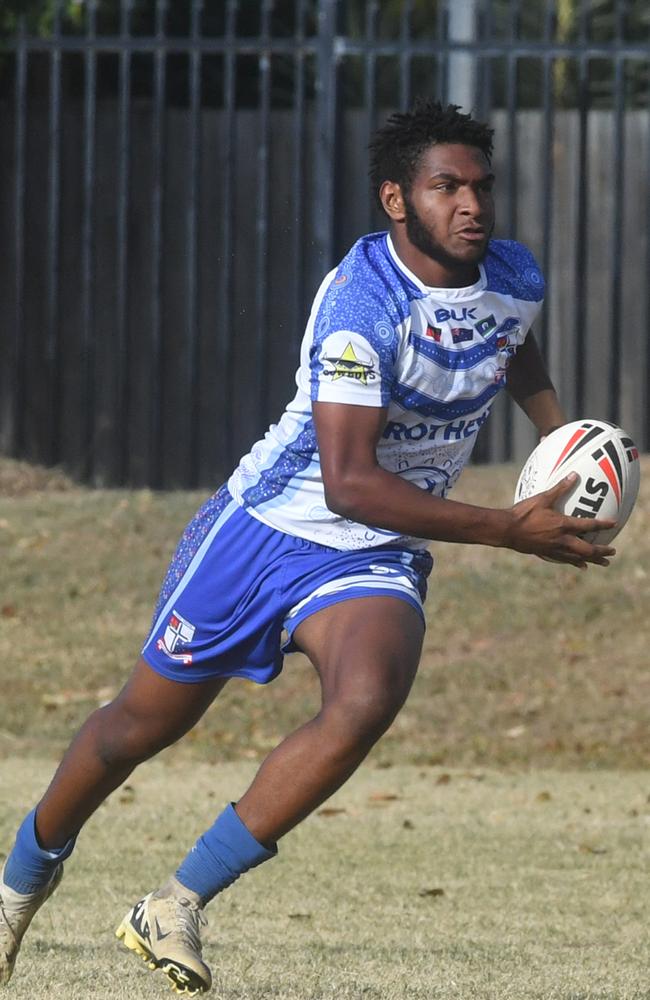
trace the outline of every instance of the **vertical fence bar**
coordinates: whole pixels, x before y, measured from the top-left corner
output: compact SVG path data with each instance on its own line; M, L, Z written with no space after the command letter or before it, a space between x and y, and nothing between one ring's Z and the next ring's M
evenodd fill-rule
M510 28L509 32L511 48L507 56L507 110L508 136L507 144L508 160L506 173L508 189L507 228L507 237L514 240L517 236L518 224L519 173L518 160L518 56L513 50L519 38L521 11L521 0L512 0L510 7ZM511 397L506 396L504 403L506 417L502 428L503 446L502 458L509 459L513 458L513 403Z
M400 46L399 69L399 95L400 109L404 111L408 108L411 102L411 21L413 0L403 0L400 18Z
M48 376L48 439L44 457L48 463L53 464L60 460L60 445L61 375L59 333L60 216L61 104L61 51L60 47L61 17L61 2L55 5L52 39L54 46L50 53L49 108L49 134L48 195L46 311L45 354Z
M120 8L120 37L118 97L118 141L117 215L116 304L116 361L118 368L116 375L116 417L119 446L117 476L118 484L123 485L129 480L129 456L130 396L130 356L128 309L128 290L129 256L128 225L130 201L129 193L131 132L130 125L131 55L129 44L130 20L133 0L122 0Z
M199 367L200 363L198 307L199 297L199 263L198 243L201 163L202 158L201 109L201 85L202 55L200 45L200 37L203 0L192 0L190 36L192 43L189 60L189 161L187 219L187 246L186 263L187 285L187 311L186 315L188 350L188 359L189 451L189 484L195 488L199 480L200 443L199 426L200 415L199 398Z
M95 409L95 359L96 355L95 302L95 183L96 167L95 144L96 120L96 91L97 83L96 20L98 0L88 0L87 11L88 23L84 61L85 68L84 119L84 147L82 249L82 324L83 384L82 388L83 440L80 471L84 480L91 480L94 469Z
M256 297L256 349L257 397L257 426L261 428L269 421L269 384L266 375L268 371L269 336L269 311L268 307L269 289L269 174L270 115L271 105L271 51L270 21L275 0L262 0L260 41L262 46L259 57L259 135L257 155L257 172L256 269L255 280L257 292Z
M650 451L650 337L645 337L645 365L639 360L639 371L643 371L645 376L641 397L645 407L645 415L641 427L642 438L641 447L646 451ZM645 275L650 274L650 133L646 139L647 144L646 167L645 218ZM645 314L645 328L650 330L650 281L645 281L644 286ZM646 127L650 131L650 121L646 121ZM643 217L639 208L640 222Z
M26 28L24 15L20 17L16 43L16 70L14 139L15 151L14 234L15 275L14 287L15 299L15 323L13 343L13 360L11 450L13 457L24 457L25 439L26 362L25 337L25 216L26 160L25 152L26 138L27 68Z
M219 356L222 362L223 377L218 381L222 388L224 403L223 415L224 445L223 459L228 469L233 465L235 458L233 444L233 380L234 358L232 339L234 304L233 238L234 234L234 164L236 137L235 123L236 79L236 41L235 32L238 7L238 0L228 0L226 12L224 68L224 140L220 168L222 192L222 214L223 222L218 315L223 316L219 334Z
M152 150L152 228L150 361L151 371L150 448L149 465L151 486L160 487L162 483L162 429L161 425L163 400L162 386L164 382L162 332L162 286L165 134L166 46L165 23L167 0L156 0L154 68L153 121Z
M588 92L588 56L584 53L587 43L587 12L585 0L580 0L579 13L579 39L583 47L579 57L578 102L578 133L577 180L575 262L576 267L575 280L575 292L573 316L573 331L575 339L575 410L578 416L584 415L586 396L585 387L586 365L585 351L586 343L585 317L586 291L587 235L588 231L587 218L588 200L587 196L588 168L587 146L589 97Z
M305 0L296 0L296 47L294 57L294 82L292 136L293 145L292 154L292 187L293 209L292 248L294 281L293 286L293 318L292 345L297 348L302 338L303 322L304 250L303 244L304 188L304 178L303 167L305 152L305 101L304 97L305 77L304 59L305 31Z
M489 118L492 108L492 58L477 52L478 67L477 72L477 112L481 118L485 119ZM494 33L493 24L493 7L492 0L484 0L483 5L479 8L478 23L478 37L483 40L489 46L492 42Z
M543 173L540 186L542 221L542 254L541 261L543 274L549 281L551 259L552 225L552 208L554 177L554 158L553 151L555 136L555 125L553 93L553 73L554 61L548 50L552 43L554 19L555 0L546 0L546 6L544 26L544 42L547 49L543 57L542 104L544 121L543 138ZM549 358L549 311L546 307L542 313L540 327L540 349L546 364Z
M508 190L508 199L507 218L508 238L515 239L517 232L518 210L518 139L517 105L518 89L517 84L518 56L513 50L518 39L520 26L521 0L512 0L509 6L510 16L510 50L507 55L507 95L506 99L508 131L508 162L506 171Z
M363 142L364 147L367 151L373 130L376 110L376 36L379 7L377 0L367 0L365 15L365 37L368 44L364 58L364 98L365 108ZM366 185L366 212L365 227L368 232L372 229L374 197Z
M447 67L447 99L457 105L466 113L471 113L474 108L476 92L476 53L474 47L477 36L477 0L452 0L448 5L448 16L447 20L449 49Z
M437 77L437 98L444 103L448 101L448 94L447 87L449 54L448 45L443 43L448 43L448 28L447 5L454 0L438 0L436 8L436 38L438 46Z
M318 0L317 78L316 85L317 100L316 115L317 132L316 137L314 238L319 257L318 266L319 273L326 271L333 265L335 240L335 212L334 208L336 151L338 59L336 48L336 40L338 16L338 0Z
M613 145L614 159L611 295L608 403L608 416L613 422L618 423L620 418L621 363L621 332L623 229L623 218L625 171L625 130L624 126L625 96L624 57L617 51L614 55L615 64L614 87L614 140ZM623 10L620 1L616 3L616 41L620 45L623 38Z

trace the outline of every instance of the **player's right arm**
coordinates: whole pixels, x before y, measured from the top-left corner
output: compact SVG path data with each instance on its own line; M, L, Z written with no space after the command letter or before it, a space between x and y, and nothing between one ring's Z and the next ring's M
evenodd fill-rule
M605 566L615 551L612 547L591 544L579 536L585 529L583 519L564 516L552 507L559 496L574 485L570 477L553 489L504 509L482 507L432 496L414 484L381 467L377 460L376 449L386 423L387 411L384 407L315 401L312 405L327 505L330 510L354 521L402 534L442 541L503 547L548 558L583 568L589 563ZM590 531L613 527L614 521L602 519L590 521Z

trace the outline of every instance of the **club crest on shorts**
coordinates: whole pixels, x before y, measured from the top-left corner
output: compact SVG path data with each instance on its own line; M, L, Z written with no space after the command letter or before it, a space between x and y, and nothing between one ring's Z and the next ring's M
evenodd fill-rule
M182 652L183 648L193 639L195 632L195 626L181 616L175 609L171 615L162 638L158 639L156 644L157 648L171 658L188 665L192 663L192 653Z

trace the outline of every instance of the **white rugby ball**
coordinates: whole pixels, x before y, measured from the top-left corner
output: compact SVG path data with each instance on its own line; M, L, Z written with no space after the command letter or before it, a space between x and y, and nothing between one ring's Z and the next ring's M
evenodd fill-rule
M640 480L639 453L632 439L620 428L606 421L585 419L568 423L554 431L538 444L527 460L520 474L515 493L515 503L551 488L570 473L577 473L579 478L574 488L560 498L556 508L567 515L587 518L615 518L618 524L610 530L585 532L584 537L592 543L607 544L621 531L630 516L638 495Z

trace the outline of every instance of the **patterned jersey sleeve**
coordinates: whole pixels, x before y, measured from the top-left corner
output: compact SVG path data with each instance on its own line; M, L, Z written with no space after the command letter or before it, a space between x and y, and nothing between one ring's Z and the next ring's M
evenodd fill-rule
M373 285L351 277L344 271L334 277L322 300L314 322L314 332L310 352L311 400L354 404L376 407L387 406L390 399L397 356L399 316L394 315L390 295L381 295Z

